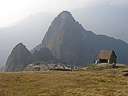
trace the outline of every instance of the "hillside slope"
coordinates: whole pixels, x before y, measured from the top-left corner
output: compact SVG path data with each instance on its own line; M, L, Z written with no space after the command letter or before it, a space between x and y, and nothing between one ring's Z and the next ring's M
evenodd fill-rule
M116 69L110 69L98 70L74 71L70 72L62 71L50 71L30 72L0 72L0 96L44 96L52 96L50 95L59 96L127 96L128 92L128 78L121 75L123 70L128 70L128 68L118 68Z

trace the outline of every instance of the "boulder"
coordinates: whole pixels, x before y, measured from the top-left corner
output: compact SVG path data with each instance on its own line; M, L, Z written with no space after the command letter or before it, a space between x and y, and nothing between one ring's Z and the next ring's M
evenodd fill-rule
M36 67L32 70L35 71L40 71L40 67Z

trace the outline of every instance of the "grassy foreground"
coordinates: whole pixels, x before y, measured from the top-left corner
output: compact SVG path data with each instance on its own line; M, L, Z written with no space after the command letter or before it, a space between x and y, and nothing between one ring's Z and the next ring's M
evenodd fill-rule
M128 94L128 77L122 76L122 72L120 71L127 70L128 70L128 68L124 67L120 68L110 69L102 69L102 70L90 68L89 70L83 71L82 70L69 72L61 71L49 71L29 72L1 72L0 75L0 96L127 96Z

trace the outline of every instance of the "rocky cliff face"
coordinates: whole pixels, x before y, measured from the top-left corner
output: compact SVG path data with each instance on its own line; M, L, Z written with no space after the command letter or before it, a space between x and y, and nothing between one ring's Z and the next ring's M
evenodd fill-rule
M60 62L64 62L77 65L85 65L90 62L91 64L91 60L94 59L95 55L92 53L94 49L93 49L94 47L88 43L88 41L85 35L84 34L86 31L79 23L75 21L75 20L69 12L65 11L61 13L60 13L57 18L53 21L41 44L36 47L35 50L39 50L44 47L46 47L50 49L53 54L58 60Z
M87 65L92 63L95 58L96 60L99 51L102 49L113 50L116 52L118 58L118 62L127 64L128 63L127 59L128 55L128 44L122 41L123 40L118 40L113 38L101 35L97 35L90 31L87 31L77 22L75 20L69 12L65 11L64 11L58 15L54 20L48 30L42 42L42 43L32 50L33 53L36 50L40 50L45 47L49 48L50 50L53 54L58 60L60 62L65 62L70 64L79 65Z
M30 52L29 53L29 49L28 51L27 48L21 43L20 43L14 47L10 55L9 56L7 61L6 64L4 71L22 71L26 66L32 62L33 62L33 58Z
M60 62L65 62L71 64L76 64L74 65L81 64L86 64L84 63L89 62L90 59L82 59L84 58L88 58L86 54L84 53L88 53L88 51L90 48L88 44L87 43L86 47L84 46L86 41L84 36L84 32L87 30L84 30L82 26L77 22L75 20L69 12L65 11L61 13L60 13L57 18L53 21L41 44L37 47L36 46L36 50L40 50L41 48L46 47L50 49L53 54L58 60ZM92 56L91 58L93 58ZM86 52L83 52L84 51Z

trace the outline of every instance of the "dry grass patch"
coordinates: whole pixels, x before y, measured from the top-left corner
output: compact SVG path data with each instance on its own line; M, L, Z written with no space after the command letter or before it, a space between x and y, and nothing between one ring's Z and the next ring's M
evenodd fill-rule
M30 72L1 72L0 75L0 96L127 96L128 92L128 77L123 77L121 71L124 70L128 70L128 68L117 68L115 69L109 69L97 70L77 71L68 72L66 71L50 71Z

